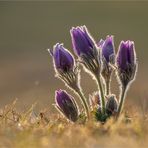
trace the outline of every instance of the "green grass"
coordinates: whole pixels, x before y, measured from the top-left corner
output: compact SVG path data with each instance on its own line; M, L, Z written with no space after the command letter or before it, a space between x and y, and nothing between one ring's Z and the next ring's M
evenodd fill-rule
M65 118L58 114L49 114L47 110L43 111L38 114L34 113L35 104L30 108L25 111L19 112L16 109L15 104L16 106L16 100L11 104L6 106L0 110L0 147L3 148L11 147L14 148L36 148L40 147L47 148L80 148L84 147L89 148L97 148L101 147L108 148L120 148L124 147L128 148L135 147L133 148L144 147L148 147L148 117L142 117L139 113L132 114L130 119L125 118L125 115L122 115L119 120L115 123L114 119L110 119L104 124L97 122L93 119L86 123L85 124L80 122L74 124L69 122Z

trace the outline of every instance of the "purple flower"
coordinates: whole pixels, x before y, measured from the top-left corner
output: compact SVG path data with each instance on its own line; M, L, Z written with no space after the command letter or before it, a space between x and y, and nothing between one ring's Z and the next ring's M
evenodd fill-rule
M69 93L68 95L66 91L62 90L58 90L57 92L56 90L55 98L56 106L63 114L64 115L70 120L74 122L78 119L78 115L79 113L77 105L75 101L71 95L70 97Z
M109 89L110 85L111 76L113 69L110 64L115 64L115 54L114 41L113 36L109 36L109 34L106 38L106 40L102 40L102 38L98 44L98 46L101 50L102 56L101 60L102 58L102 69L101 73L104 79L106 84L105 83L106 87L106 92L108 95L110 88Z
M133 41L129 41L129 40L125 42L123 41L122 40L119 46L117 58L117 66L121 69L126 71L129 67L130 64L132 66L136 64L136 56L135 52L134 43Z
M64 45L62 44L56 43L58 44L54 45L53 50L50 50L50 52L53 57L54 62L55 66L55 68L58 70L62 70L60 71L65 72L73 70L74 66L74 59L70 52L62 46Z
M136 55L135 50L134 43L135 42L127 40L129 41L121 41L120 45L119 46L117 57L117 62L116 60L118 70L118 74L121 81L125 86L127 85L129 81L133 80L135 75L137 66L136 59Z
M109 62L113 64L114 64L115 51L114 47L114 43L113 36L107 36L105 41L101 39L99 43L98 42L98 46L102 49L102 57L105 58L106 62L109 63Z
M86 27L87 26L80 26L82 27L77 26L79 27L74 27L70 30L72 41L73 48L75 53L76 53L77 56L81 56L83 54L92 54L93 50L92 50L94 47L94 42Z
M86 27L86 26L79 26L74 28L74 27L70 30L72 41L73 49L76 55L78 56L79 60L79 61L84 67L87 71L88 72L94 75L96 75L100 74L100 53L93 39L89 33Z

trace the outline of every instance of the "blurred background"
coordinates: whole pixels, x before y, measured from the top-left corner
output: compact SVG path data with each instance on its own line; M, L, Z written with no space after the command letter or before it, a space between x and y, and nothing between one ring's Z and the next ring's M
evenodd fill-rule
M47 107L53 110L53 106L50 104L54 103L54 91L59 88L66 89L66 88L62 82L54 77L54 72L51 58L46 49L51 48L58 42L64 43L65 47L71 51L72 51L71 39L69 32L72 26L82 25L86 25L96 41L106 37L106 35L114 35L116 51L121 40L131 40L135 41L136 50L138 58L139 67L136 81L132 84L126 100L126 107L130 108L134 106L144 112L148 107L147 89L148 71L148 2L74 2L65 2L0 2L0 107L12 102L16 98L18 98L18 107L22 108L23 107L28 106L35 102L38 102L38 108L42 108ZM82 70L81 75L82 73L81 83L86 96L97 89L95 82ZM116 93L118 98L119 89L115 77L113 77L112 86L112 93Z

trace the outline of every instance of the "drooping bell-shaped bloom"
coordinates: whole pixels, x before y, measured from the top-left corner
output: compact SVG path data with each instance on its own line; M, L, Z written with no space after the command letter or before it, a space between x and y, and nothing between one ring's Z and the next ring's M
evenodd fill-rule
M55 97L56 106L59 110L60 111L64 114L62 115L64 115L70 120L74 122L78 119L78 117L79 113L77 105L75 101L72 96L69 95L66 91L62 90L58 90L57 92L56 90Z
M94 42L91 36L86 27L87 26L79 26L81 27L77 26L79 27L73 27L70 31L71 37L72 39L72 43L74 51L77 56L81 56L83 54L87 55L88 54L93 54L92 52L94 51L92 50L94 47Z
M100 47L102 51L102 56L106 61L107 63L111 62L109 63L114 64L115 52L114 41L113 36L109 36L109 34L106 38L106 40L102 40L102 38L98 44L99 48Z
M113 95L109 95L107 98L106 108L106 112L109 116L110 115L117 113L118 106L118 102L115 96L116 95L111 94Z
M63 72L67 72L71 70L73 70L74 66L74 59L70 52L62 46L64 45L62 44L57 43L56 46L55 44L52 50L50 50L51 55L52 55L56 70L61 70Z
M135 42L127 40L129 41L121 41L121 43L120 43L118 51L116 65L117 63L118 73L119 77L122 83L122 84L126 86L128 83L129 82L134 79L136 72L137 65L136 60L136 56L134 43Z

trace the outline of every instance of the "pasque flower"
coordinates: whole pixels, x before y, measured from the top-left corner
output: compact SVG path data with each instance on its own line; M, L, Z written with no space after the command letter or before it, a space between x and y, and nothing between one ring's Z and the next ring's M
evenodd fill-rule
M73 97L69 95L66 91L62 90L58 90L57 92L56 90L55 96L55 100L56 104L55 105L58 110L64 114L62 115L64 115L70 120L74 122L77 121L79 113L78 107L76 103L76 102Z
M79 61L83 66L85 68L86 72L90 73L92 76L96 78L96 81L98 85L100 92L102 107L102 112L105 113L105 101L103 89L100 78L100 71L101 67L100 56L100 52L95 42L85 26L78 27L80 26L74 28L74 27L70 30L72 41L72 43L74 51L78 57Z
M56 70L64 72L66 72L70 71L74 69L74 60L72 55L71 54L67 49L63 47L63 44L61 44L57 43L50 52L53 57L54 62Z
M102 38L98 44L98 45L102 50L102 56L106 61L108 63L114 64L115 60L114 61L115 57L115 52L114 41L113 36L109 36L109 34L106 38L106 40L102 40Z
M87 26L82 26L80 27L73 28L75 27L73 27L70 32L71 33L72 41L73 48L76 55L81 56L84 54L87 55L93 54L93 50L92 49L94 48L94 44L95 45L93 40L86 27Z
M73 57L71 53L64 47L63 48L63 44L60 44L58 43L52 47L54 48L49 50L49 51L53 59L54 66L55 68L56 76L62 80L63 82L64 80L65 85L66 85L71 88L73 89L78 87L79 83L78 82L78 74L79 76L78 72L75 67L75 62Z
M102 40L102 38L99 43L98 44L98 45L101 50L102 56L101 55L102 59L101 57L102 61L102 69L101 73L105 81L106 85L106 95L108 95L110 90L110 82L111 76L113 69L111 65L112 63L112 66L115 62L115 54L114 41L113 36L109 36L109 34L106 38L106 40Z
M117 75L119 79L119 81L121 84L121 92L120 96L118 112L117 117L121 113L124 103L125 97L129 83L133 81L135 77L137 67L136 56L134 42L129 40L127 41L121 41L121 43L120 43L118 51L116 65L117 63Z
M78 74L79 76L78 72L75 67L75 63L74 59L72 55L67 49L63 47L63 44L60 44L58 43L52 47L54 48L49 50L49 51L53 59L54 66L55 68L56 76L62 80L65 84L71 88L78 87L79 83L78 82Z
M134 79L136 72L137 64L136 60L136 56L134 43L135 42L127 40L129 41L121 41L121 42L119 46L117 57L117 62L116 60L118 70L117 71L119 79L121 82L123 87L126 87L128 83Z
M91 72L92 74L96 73L95 74L100 72L100 63L99 52L94 41L92 37L88 31L86 27L86 26L80 26L73 28L70 31L72 41L73 49L76 55L78 56L79 60L83 65L87 71Z

